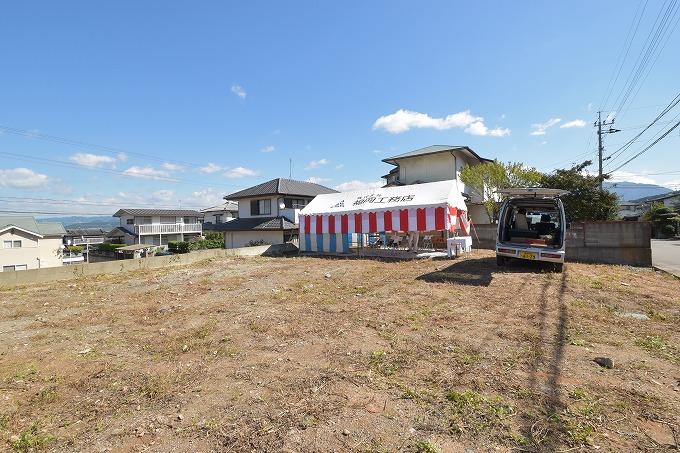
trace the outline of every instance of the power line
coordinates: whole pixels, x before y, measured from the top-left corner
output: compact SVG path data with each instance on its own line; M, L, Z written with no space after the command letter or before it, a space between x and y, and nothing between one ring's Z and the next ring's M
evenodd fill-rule
M608 157L614 160L619 156L634 143L640 137L660 119L676 106L680 103L680 94L678 94L654 120L648 125L637 135L629 141ZM613 163L613 160L609 164ZM668 122L664 124L671 123Z
M611 172L616 171L629 163L638 157L651 148L668 135L675 129L680 125L680 120L678 122L657 139L651 144L647 147L642 150L618 167Z
M26 130L0 125L0 131L32 138L90 149L112 153L140 157L154 161L173 164L188 168L199 170L204 167L187 162L157 157L152 155L134 152L103 145L93 144L73 139L44 134L33 131ZM260 178L259 176L251 175L233 170L220 170L222 173L236 177ZM89 169L99 168L78 164L72 164L78 167ZM240 187L238 186L232 185L232 187Z

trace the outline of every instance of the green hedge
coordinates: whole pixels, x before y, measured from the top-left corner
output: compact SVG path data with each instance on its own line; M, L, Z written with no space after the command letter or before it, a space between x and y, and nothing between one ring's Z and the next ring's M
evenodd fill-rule
M168 244L168 249L175 253L187 253L194 250L214 249L218 249L223 248L223 242L219 240L206 239L204 240L198 240L189 242L185 241L170 241Z
M99 251L106 252L113 252L117 250L118 248L126 246L126 244L99 244L98 249Z

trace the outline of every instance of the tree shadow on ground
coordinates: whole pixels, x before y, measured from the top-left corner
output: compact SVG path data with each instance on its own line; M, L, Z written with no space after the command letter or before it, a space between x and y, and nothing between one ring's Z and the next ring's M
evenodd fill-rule
M495 260L491 258L471 258L467 259L458 260L449 266L437 270L417 277L416 280L422 280L431 283L456 283L469 286L489 286L492 280L493 273L497 270Z

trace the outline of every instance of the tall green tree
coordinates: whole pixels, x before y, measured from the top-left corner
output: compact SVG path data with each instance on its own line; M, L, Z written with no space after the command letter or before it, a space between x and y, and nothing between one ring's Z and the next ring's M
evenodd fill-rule
M607 190L599 190L600 180L598 176L589 174L586 169L593 161L586 161L580 164L576 164L569 169L559 169L549 174L544 175L542 182L543 187L569 190L569 195L560 196L563 202L567 221L584 221L613 220L617 218L619 209L618 198L616 194Z
M495 192L499 189L503 189L515 187L533 187L538 185L543 177L542 173L532 167L528 167L521 163L508 162L507 164L495 160L476 166L465 166L460 171L460 178L470 191L470 195L476 195L481 198L487 215L491 224L499 218L502 197Z

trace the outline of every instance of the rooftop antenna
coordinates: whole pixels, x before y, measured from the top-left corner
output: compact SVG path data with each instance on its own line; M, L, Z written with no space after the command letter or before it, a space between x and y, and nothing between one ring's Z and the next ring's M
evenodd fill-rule
M289 179L292 179L292 158L289 158Z

